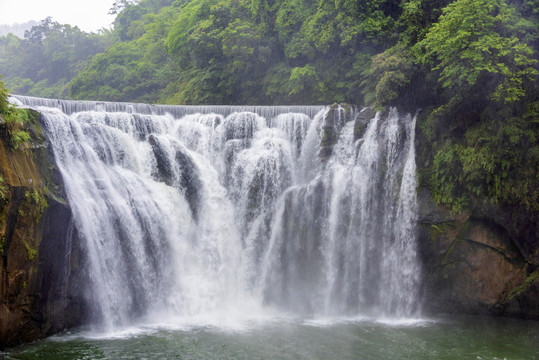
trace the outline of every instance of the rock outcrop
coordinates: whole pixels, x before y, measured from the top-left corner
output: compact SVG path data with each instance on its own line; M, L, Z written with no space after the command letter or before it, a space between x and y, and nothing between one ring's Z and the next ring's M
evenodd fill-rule
M419 241L420 255L424 265L425 308L431 313L491 314L535 319L539 319L539 269L520 249L516 240L511 237L511 233L491 218L474 216L467 213L452 215L436 207L426 189L422 189L419 195L420 222Z
M364 129L360 128L364 121L364 117L358 120L358 112L356 106L343 104L342 105L334 104L330 108L323 120L320 127L320 139L321 139L319 156L322 161L325 161L329 159L333 151L333 147L336 143L339 137L340 132L343 126L349 121L355 121L355 125L358 124L357 136L356 139L360 137Z
M82 290L75 285L81 259L77 258L82 252L78 248L80 244L73 226L71 212L64 198L61 178L36 119L26 129L31 135L31 141L22 149L13 149L5 135L0 138L0 173L2 177L0 198L0 252L2 259L0 266L0 348L34 340L58 332L65 328L79 324L83 316ZM39 114L35 113L33 118L38 119Z

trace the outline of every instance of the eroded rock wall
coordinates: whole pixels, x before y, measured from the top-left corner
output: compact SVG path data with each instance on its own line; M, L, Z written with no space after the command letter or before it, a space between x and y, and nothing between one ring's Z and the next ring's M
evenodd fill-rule
M532 319L539 319L539 270L534 258L522 252L518 239L514 239L509 231L492 218L465 213L453 215L435 206L427 190L422 188L419 195L420 222L419 239L420 254L423 262L425 309L432 314L448 313L485 314L511 316Z
M26 126L32 138L25 146L19 149L13 149L4 133L0 140L0 175L2 176L0 200L0 252L2 259L0 266L0 348L38 339L79 323L84 315L81 289L77 283L77 277L81 272L80 265L82 261L78 258L80 244L72 223L71 212L65 200L60 176L37 122L38 114L34 114L36 119Z

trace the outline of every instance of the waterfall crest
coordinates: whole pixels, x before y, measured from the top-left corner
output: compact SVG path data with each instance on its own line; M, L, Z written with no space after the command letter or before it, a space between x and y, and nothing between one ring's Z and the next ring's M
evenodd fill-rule
M392 109L387 115L377 114L360 124L359 110L336 107L183 107L63 101L16 97L21 104L38 108L43 129L49 139L64 182L78 233L83 241L88 258L88 302L95 322L110 329L158 314L186 318L255 307L276 309L304 316L352 316L359 315L401 317L417 316L420 310L418 295L421 278L416 251L415 226L417 214L415 149L414 144L415 118Z

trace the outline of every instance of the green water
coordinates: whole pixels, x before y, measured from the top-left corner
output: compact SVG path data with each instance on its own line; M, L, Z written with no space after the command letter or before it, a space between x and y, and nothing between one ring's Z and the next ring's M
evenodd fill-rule
M387 323L375 321L353 321L329 322L292 320L266 322L262 324L252 324L238 330L206 326L172 329L144 327L113 334L103 334L81 331L59 335L27 345L21 346L0 354L0 359L44 359L57 360L90 359L393 359L539 359L539 322L473 317L468 318L398 323Z

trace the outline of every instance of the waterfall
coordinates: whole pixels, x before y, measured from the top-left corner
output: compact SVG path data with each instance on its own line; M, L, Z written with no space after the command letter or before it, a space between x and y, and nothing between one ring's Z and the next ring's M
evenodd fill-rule
M49 100L17 96L16 101L22 106L36 107L42 114L40 121L49 140L64 181L78 236L82 239L88 259L88 283L87 302L95 323L109 329L158 316L185 318L244 310L254 304L261 309L271 308L303 316L370 316L407 317L419 315L420 267L416 252L415 226L417 214L415 152L414 145L415 119L391 109L390 113L371 115L363 125L358 110L339 107L282 107L170 106Z

